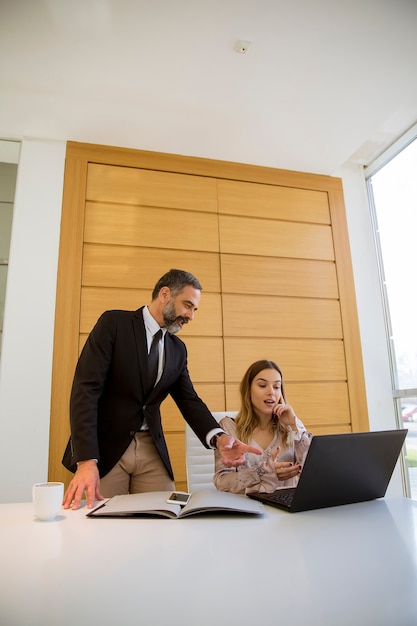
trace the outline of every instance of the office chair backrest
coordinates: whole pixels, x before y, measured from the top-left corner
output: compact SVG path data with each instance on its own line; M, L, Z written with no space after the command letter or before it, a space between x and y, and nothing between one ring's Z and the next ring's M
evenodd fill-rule
M215 489L213 482L214 468L214 451L210 449L206 449L189 426L190 425L186 424L186 463L188 487L188 491L192 492L198 490L209 488ZM219 422L224 416L234 417L237 415L237 411L228 411L224 412L212 412L214 418Z

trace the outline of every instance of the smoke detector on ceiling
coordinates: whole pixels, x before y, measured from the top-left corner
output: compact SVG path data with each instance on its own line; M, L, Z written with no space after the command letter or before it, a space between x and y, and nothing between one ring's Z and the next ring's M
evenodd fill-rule
M238 40L235 45L235 49L238 53L242 54L246 54L251 46L252 45L250 41Z

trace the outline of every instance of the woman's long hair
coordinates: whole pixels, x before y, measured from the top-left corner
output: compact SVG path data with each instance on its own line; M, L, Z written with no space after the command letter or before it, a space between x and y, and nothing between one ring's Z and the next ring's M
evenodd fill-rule
M285 404L286 402L282 372L280 368L275 362L268 360L260 360L253 363L248 369L242 379L240 385L241 407L235 420L238 439L245 443L249 443L254 430L260 422L254 411L251 399L251 386L254 379L263 369L274 369L281 375L281 391ZM289 432L286 426L273 418L271 421L271 430L277 427L281 435L282 443L283 448L288 447L288 436Z

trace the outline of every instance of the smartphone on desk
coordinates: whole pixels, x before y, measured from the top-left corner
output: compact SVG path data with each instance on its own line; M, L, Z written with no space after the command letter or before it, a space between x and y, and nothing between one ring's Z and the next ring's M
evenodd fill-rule
M173 491L175 492L172 492L167 500L168 503L177 504L181 506L185 506L189 501L191 497L190 493L178 491Z

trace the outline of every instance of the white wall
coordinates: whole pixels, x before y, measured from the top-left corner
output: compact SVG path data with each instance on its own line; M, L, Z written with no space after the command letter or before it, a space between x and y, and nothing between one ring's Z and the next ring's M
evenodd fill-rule
M0 502L27 501L31 499L31 486L34 482L47 480L52 358L56 287L56 280L66 143L62 141L48 141L33 139L23 139L18 170L14 209L4 319L4 329L0 370Z
M46 480L48 457L51 377L57 266L65 152L65 141L23 140L17 182L4 327L3 349L0 367L0 502L27 501L31 496L32 482ZM370 422L371 429L375 430L395 427L387 350L372 231L362 170L361 166L349 165L334 175L342 177L343 182L357 298ZM388 494L402 494L400 474L397 469Z
M388 353L375 247L365 181L362 166L354 164L347 164L335 176L342 177L354 277L361 338L369 418L371 431L396 428L390 373L389 357ZM402 494L402 487L400 465L398 465L388 490L388 495Z

